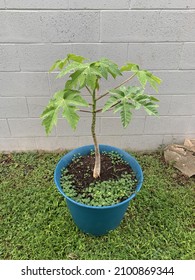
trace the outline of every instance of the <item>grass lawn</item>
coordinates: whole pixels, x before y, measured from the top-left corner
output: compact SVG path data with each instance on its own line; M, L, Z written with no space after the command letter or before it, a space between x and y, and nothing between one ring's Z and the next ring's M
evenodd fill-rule
M58 192L53 181L53 173L56 164L63 153L49 153L31 152L24 153L0 154L0 259L87 259L174 259L195 259L195 233L194 228L195 224L193 211L194 201L195 179L188 179L181 175L178 171L164 163L160 153L148 154L136 154L135 156L143 168L145 180L142 189L135 199L130 204L128 210L121 224L117 229L102 237L93 237L80 232L71 219L63 197Z

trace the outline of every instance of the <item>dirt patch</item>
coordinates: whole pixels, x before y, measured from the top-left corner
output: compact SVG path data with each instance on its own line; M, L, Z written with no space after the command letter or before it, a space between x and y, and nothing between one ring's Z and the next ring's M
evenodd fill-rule
M131 174L132 176L132 180L136 178L134 173L130 166L127 163L123 162L113 162L113 160L107 155L101 155L101 173L99 178L93 178L93 171L95 160L94 156L92 155L86 155L88 156L83 156L76 160L71 163L68 168L68 173L74 176L74 185L78 188L77 190L78 192L83 190L88 187L91 183L106 181L111 180L116 180L120 178L122 174L127 173Z

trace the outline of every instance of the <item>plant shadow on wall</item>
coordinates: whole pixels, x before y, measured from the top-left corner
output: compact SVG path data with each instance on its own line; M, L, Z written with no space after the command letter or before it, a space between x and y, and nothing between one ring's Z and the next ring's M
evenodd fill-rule
M119 111L123 127L126 128L130 122L132 117L132 111L142 108L150 115L157 115L158 99L152 95L146 94L145 89L148 82L154 90L158 92L158 86L162 80L147 70L142 70L137 64L127 63L123 66L119 68L117 64L107 58L103 58L97 61L91 62L84 57L69 53L65 59L56 61L49 71L59 69L60 71L56 78L62 78L68 74L69 78L65 84L64 89L56 92L43 112L41 118L47 134L52 131L53 126L57 124L58 116L61 109L62 116L67 120L71 127L75 130L79 120L79 116L78 112L83 112L88 113L91 117L91 133L94 145L85 146L74 150L60 160L56 168L55 175L55 181L58 188L61 193L66 199L69 208L75 222L82 231L96 235L101 235L118 226L126 210L130 200L134 197L141 188L143 177L141 168L135 159L124 151L114 147L103 145L99 145L96 136L96 120L97 114L112 110L115 113ZM124 72L130 72L130 76L114 88L100 94L100 80L103 79L107 80L110 75L114 79L119 76L123 76ZM140 86L124 86L136 76ZM99 109L98 103L103 97L108 97L103 107ZM87 102L81 94L87 92L91 97L91 103ZM87 207L91 214L84 216L83 212L86 212ZM95 228L90 224L90 220L96 223ZM90 109L83 109L80 107L87 107Z

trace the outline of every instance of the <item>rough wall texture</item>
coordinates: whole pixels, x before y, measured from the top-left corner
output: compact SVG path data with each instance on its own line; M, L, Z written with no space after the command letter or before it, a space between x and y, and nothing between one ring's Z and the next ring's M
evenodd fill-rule
M99 116L97 123L97 131L100 143L111 144L120 147L141 150L156 148L160 145L170 143L174 141L181 142L186 137L195 137L195 9L195 0L122 0L118 1L112 0L72 0L0 0L0 150L19 150L72 148L93 142L90 136L90 120L87 114L82 114L77 132L72 132L65 120L60 119L58 125L50 137L46 137L40 121L39 116L51 95L63 85L63 81L55 80L55 74L48 74L48 70L53 62L71 52L77 53L93 59L107 56L121 65L127 60L140 64L144 68L148 68L164 80L159 92L160 108L160 117L153 117L147 116L142 112L137 112L131 124L126 130L122 129L119 117L108 113ZM117 83L109 81L108 86L113 86Z

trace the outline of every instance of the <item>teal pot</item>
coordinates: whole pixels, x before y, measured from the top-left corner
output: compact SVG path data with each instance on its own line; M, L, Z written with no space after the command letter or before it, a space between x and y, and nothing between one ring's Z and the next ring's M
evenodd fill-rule
M69 165L74 157L78 154L82 156L90 154L94 147L93 145L88 145L73 150L65 155L61 159L58 163L55 170L54 177L55 183L59 191L65 198L70 212L75 223L81 231L96 236L100 236L105 234L119 226L120 223L123 218L129 204L130 200L132 200L140 190L142 185L143 179L143 175L142 170L135 158L130 155L126 152L118 148L106 145L99 145L100 153L105 152L109 152L113 151L118 153L125 161L129 163L135 174L138 182L134 193L127 199L122 202L109 206L91 206L79 203L70 198L64 193L62 188L60 184L61 170Z

